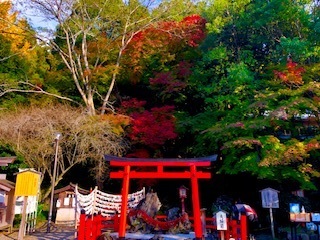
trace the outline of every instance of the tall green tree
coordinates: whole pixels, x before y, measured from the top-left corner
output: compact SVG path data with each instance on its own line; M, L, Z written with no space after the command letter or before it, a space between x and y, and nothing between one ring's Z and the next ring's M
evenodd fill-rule
M210 33L201 47L203 51L202 55L192 69L192 73L189 78L190 87L196 90L193 98L197 100L198 111L191 114L187 112L181 113L179 126L182 134L195 137L192 146L187 147L185 152L198 155L206 155L218 152L222 158L220 172L228 174L236 174L246 172L262 178L284 181L289 179L295 183L291 187L315 188L313 180L319 176L318 168L319 164L314 157L318 152L319 126L319 114L318 76L315 70L318 64L315 40L311 30L314 26L312 13L307 10L311 1L216 1L205 9Z

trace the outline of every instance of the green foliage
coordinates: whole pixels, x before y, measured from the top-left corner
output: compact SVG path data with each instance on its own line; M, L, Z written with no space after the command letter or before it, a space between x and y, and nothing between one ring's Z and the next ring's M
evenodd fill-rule
M12 77L18 78L26 72L27 72L27 64L25 60L11 50L11 45L12 43L7 39L1 35L0 36L0 57L1 61L0 68L0 73L8 74Z
M48 216L46 215L48 215L46 211L44 211L45 208L44 203L39 203L37 207L37 224L40 224L45 222L46 221L47 221Z
M213 32L218 33L222 32L224 27L234 21L238 14L242 14L245 10L246 5L250 3L250 0L237 0L233 1L223 0L217 0L213 1L209 1L209 3L205 9L204 8L204 13L203 13L206 19L208 19L208 23L207 25L209 32Z
M21 219L22 215L20 214L16 214L14 215L13 226L15 228L19 228L19 227L21 224Z
M280 43L281 44L276 47L277 52L281 54L283 56L291 56L294 60L299 62L303 62L307 60L313 55L310 44L311 43L306 40L300 39L296 37L292 39L283 37L280 39Z
M319 12L318 6L307 0L296 1L284 0L255 1L245 0L218 0L193 3L187 0L166 1L149 9L139 1L126 2L114 0L107 4L103 1L88 0L86 5L80 1L69 10L74 13L59 26L54 43L63 50L74 47L70 53L73 57L69 64L77 62L79 67L67 72L68 64L58 57L58 51L50 53L37 47L34 59L18 55L3 60L0 70L0 80L4 83L16 84L22 73L26 73L31 84L38 84L53 93L69 97L77 102L86 101L78 92L79 88L92 91L83 93L93 97L93 103L99 103L108 90L112 77L117 77L116 90L112 100L119 105L126 99L138 98L145 101L147 109L158 108L166 104L175 106L176 127L179 133L172 146L157 146L159 150L172 155L199 156L218 154L220 159L218 172L229 174L247 173L262 179L269 179L280 182L293 181L293 186L308 189L315 188L314 179L319 177L319 108L320 103ZM2 106L9 108L21 102L48 104L48 98L24 96L11 93L2 99ZM14 54L9 47L13 39L0 37L0 58ZM206 20L206 30L201 17L193 15L185 21L187 14L201 13ZM73 42L69 47L65 41L66 33L71 33ZM185 12L181 13L182 6L192 6ZM152 128L154 121L150 116L148 125ZM79 35L80 26L87 30ZM164 14L159 14L165 9L170 9ZM132 138L142 133L137 131ZM87 44L83 53L83 44ZM157 16L157 21L150 20Z

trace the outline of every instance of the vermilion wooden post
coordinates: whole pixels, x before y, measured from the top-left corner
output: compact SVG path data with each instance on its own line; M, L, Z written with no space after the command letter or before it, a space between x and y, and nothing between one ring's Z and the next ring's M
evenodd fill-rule
M234 238L238 239L237 226L237 220L232 219L230 222L231 232L231 233L233 237Z
M78 231L78 240L84 240L85 238L85 220L86 216L84 212L82 210L80 217Z
M227 225L226 236L228 240L232 235L231 228L230 223L231 225L231 219L227 218Z
M114 223L114 231L118 231L119 229L119 218L118 213L116 213L113 219Z
M88 216L86 219L85 224L85 240L89 240L93 238L91 238L92 232L92 216Z
M96 236L97 230L97 216L98 215L94 214L91 220L92 220L91 236L91 239L96 239L97 235Z
M97 237L101 235L102 233L102 221L103 217L102 217L101 213L98 213L98 215L96 217L97 228L96 229L96 235Z
M192 195L193 209L194 219L194 223L195 239L197 240L201 240L202 238L201 216L200 213L199 193L198 188L198 180L196 174L196 167L195 165L191 165L190 167L191 177Z
M247 239L247 216L245 215L241 215L241 223L240 221L241 227L240 227L241 229L241 239Z
M125 239L126 225L127 211L128 199L129 189L130 171L130 166L128 165L127 164L124 168L124 172L122 188L122 196L121 211L119 227L119 238L117 239Z

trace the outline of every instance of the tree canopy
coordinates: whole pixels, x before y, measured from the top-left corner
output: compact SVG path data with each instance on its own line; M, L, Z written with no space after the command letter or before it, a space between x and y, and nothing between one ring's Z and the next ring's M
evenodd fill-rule
M246 174L280 183L291 181L290 188L316 189L319 172L319 101L320 97L319 82L320 71L319 40L319 1L304 0L294 1L285 0L253 1L249 0L181 1L142 2L138 1L55 1L29 0L30 7L44 13L48 20L56 20L57 28L52 32L31 28L27 22L11 11L8 3L0 3L0 26L7 31L0 32L1 81L0 104L5 109L15 109L5 114L21 120L33 115L27 106L38 106L40 110L52 103L72 105L72 109L63 106L64 118L60 125L73 147L79 147L78 163L90 160L101 162L101 152L136 157L196 157L218 154L220 160L212 171L223 174ZM25 143L23 155L27 164L42 168L49 176L51 172L46 164L37 166L30 158L31 153L39 157L37 165L53 156L47 141L44 149L29 149L27 142L33 139L48 139L53 130L47 130L49 135L44 135L38 126L33 129ZM15 141L9 137L15 127L9 127L1 137L2 143L11 145L16 151L21 150ZM54 121L56 117L51 109L46 121ZM84 109L88 116L83 118L78 109ZM86 143L78 138L79 134L85 134ZM63 148L63 156L69 156L67 148ZM104 136L111 142L105 147ZM86 156L88 150L94 155ZM17 113L24 112L24 116Z

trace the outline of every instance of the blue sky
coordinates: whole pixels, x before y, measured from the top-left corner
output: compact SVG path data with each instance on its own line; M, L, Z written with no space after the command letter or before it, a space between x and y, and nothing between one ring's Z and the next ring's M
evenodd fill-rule
M28 20L29 24L36 30L40 28L47 28L51 30L55 30L56 24L57 26L56 22L52 21L48 21L48 20L44 15L28 6L25 0L12 0L13 5L13 9L18 11L20 13L20 17L22 17Z

